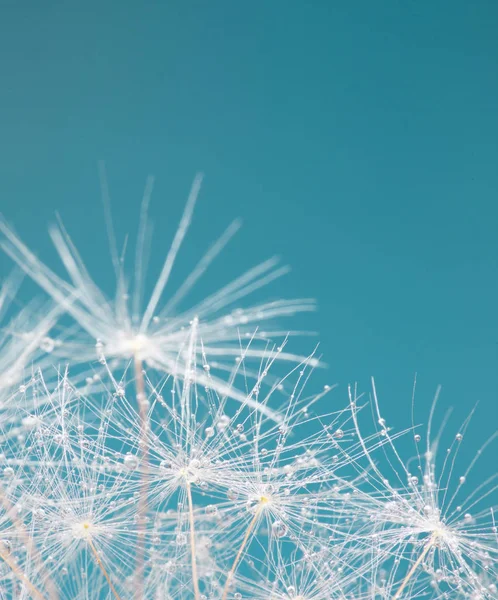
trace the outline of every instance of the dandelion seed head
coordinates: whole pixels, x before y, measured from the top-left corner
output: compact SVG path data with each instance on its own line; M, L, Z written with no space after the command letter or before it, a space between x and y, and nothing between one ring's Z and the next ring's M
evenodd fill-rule
M349 385L345 406L328 397L334 386L324 385L317 394L310 390L312 370L320 364L315 351L306 357L290 352L288 334L275 326L275 320L313 309L312 301L279 299L244 308L245 298L287 272L275 258L260 264L189 307L188 294L239 226L232 224L175 289L171 289L170 276L191 221L200 181L197 177L178 228L149 296L144 285L150 181L143 201L133 273L126 273L125 253L119 253L109 213L107 219L116 285L111 298L95 284L62 224L49 230L68 275L65 280L41 262L2 221L3 247L51 298L50 305L31 303L0 328L0 597L39 600L309 600L382 599L389 600L495 600L498 574L498 531L492 499L497 487L493 477L476 484L473 468L491 439L479 448L469 467L462 468L457 460L467 441L467 420L448 436L433 431L434 406L423 436L416 423L401 432L382 413L374 385L368 398ZM0 319L18 284L16 278L0 286ZM403 435L415 449L406 457ZM370 433L364 434L362 418L369 418ZM283 360L290 367L282 374Z
M153 336L149 336L143 333L137 332L130 332L118 331L113 339L108 341L105 348L111 356L119 356L126 359L134 358L143 362L147 362L158 353L157 343Z
M71 528L71 532L74 539L90 539L98 530L92 522L87 520L85 520L80 522L74 523Z

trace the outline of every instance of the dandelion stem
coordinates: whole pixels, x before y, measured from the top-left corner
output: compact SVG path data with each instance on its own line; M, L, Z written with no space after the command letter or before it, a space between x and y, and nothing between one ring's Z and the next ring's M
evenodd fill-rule
M30 591L32 596L39 599L44 600L44 596L32 582L28 578L21 569L9 556L4 553L0 552L0 557L8 566L12 571L17 578L25 584Z
M104 576L116 600L121 600L121 599L115 588L107 571L105 568L103 563L91 539L88 537L88 543L91 549L96 561Z
M20 537L23 541L26 547L32 555L40 570L43 570L43 562L39 552L33 540L28 533L23 522L16 518L15 514L15 510L8 498L2 493L0 493L0 502L9 517ZM53 580L47 575L46 580L44 584L47 590L49 597L53 600L58 600L58 595Z
M391 600L399 600L401 597L404 590L421 564L432 547L433 547L436 536L433 534L425 546L422 552L410 570L405 577L396 593Z
M242 556L250 536L259 518L260 513L263 507L260 505L257 510L247 529L243 540L233 564L231 569L228 574L226 583L223 591L222 600L226 600L231 582Z
M138 520L138 537L136 561L135 586L135 598L138 600L143 596L141 588L143 583L144 575L145 549L145 525L148 507L148 484L147 480L148 470L148 446L147 442L148 434L148 417L142 361L135 355L134 365L136 393L140 418L140 436L141 458L141 481L137 514Z
M190 531L191 561L192 565L192 577L193 581L194 589L195 600L200 600L200 594L196 558L196 547L195 536L194 517L191 487L190 483L187 481L186 485L189 511Z

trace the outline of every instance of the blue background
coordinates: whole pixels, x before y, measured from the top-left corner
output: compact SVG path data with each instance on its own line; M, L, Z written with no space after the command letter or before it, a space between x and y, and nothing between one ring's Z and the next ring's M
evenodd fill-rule
M313 296L319 300L320 312L297 322L299 326L317 330L328 371L317 373L314 384L340 383L340 390L330 397L331 406L344 404L346 383L357 381L365 391L373 374L390 425L401 428L410 424L410 401L414 372L418 372L417 421L425 420L436 385L443 384L442 405L455 407L459 423L478 401L480 405L471 430L470 456L482 440L497 428L498 374L498 243L496 233L498 222L498 68L498 5L493 1L378 1L130 2L116 2L3 2L0 29L0 204L2 213L43 259L56 264L45 227L58 210L97 281L111 294L113 290L97 171L98 159L106 160L118 237L136 230L139 204L147 173L158 177L151 212L155 225L150 285L175 228L196 170L207 173L195 219L176 271L177 283L233 217L242 216L245 227L193 295L193 301L251 265L277 252L293 267L292 274L266 291L265 296ZM295 340L290 348L305 352L314 348L314 339ZM1 273L8 271L8 261L1 256Z

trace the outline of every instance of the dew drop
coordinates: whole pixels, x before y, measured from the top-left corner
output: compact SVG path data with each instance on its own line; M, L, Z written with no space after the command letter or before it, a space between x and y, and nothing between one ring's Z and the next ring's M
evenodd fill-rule
M51 353L54 349L55 345L55 343L53 339L49 337L45 337L41 339L39 346L42 351L47 353Z
M14 470L10 467L5 467L7 468L4 468L3 474L6 479L11 479L13 478L15 474Z
M123 460L124 465L128 470L132 471L136 469L137 469L139 463L138 459L135 455L128 453L124 458L124 462Z
M281 521L277 520L273 522L271 527L272 533L275 537L280 538L285 536L287 532L287 528L285 524Z
M251 513L254 513L260 504L260 500L257 498L250 498L246 503L246 510Z
M226 415L221 415L218 420L217 427L219 431L224 431L228 426L230 422L230 418Z
M229 488L227 491L227 495L228 499L233 501L237 499L238 498L238 494L236 490L232 488Z

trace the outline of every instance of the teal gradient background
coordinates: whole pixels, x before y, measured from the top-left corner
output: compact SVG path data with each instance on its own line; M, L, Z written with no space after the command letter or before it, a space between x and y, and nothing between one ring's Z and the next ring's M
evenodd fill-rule
M258 261L278 252L293 267L292 273L266 291L266 296L314 296L320 311L296 324L317 331L328 370L315 375L317 389L326 382L341 386L328 402L343 405L346 383L357 381L365 391L373 374L389 423L398 429L410 425L410 401L414 372L418 372L417 420L425 420L437 384L443 384L442 405L454 406L458 423L480 402L470 434L469 453L497 428L498 374L498 205L498 5L491 1L290 2L281 0L244 2L3 2L0 29L0 204L2 213L42 258L55 265L46 227L57 209L94 276L109 294L113 291L97 172L98 160L106 160L117 236L135 232L142 189L149 172L157 177L151 212L155 225L150 285L175 228L195 172L202 169L206 178L192 229L177 265L176 282L234 217L243 217L244 228L193 295L202 295ZM293 340L291 349L311 352L316 339ZM2 274L9 269L7 258L0 257ZM495 467L496 446L487 460Z

